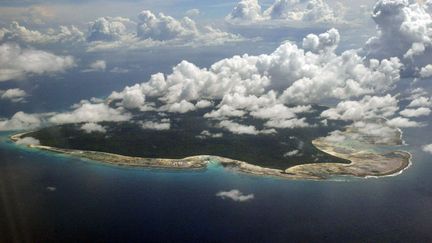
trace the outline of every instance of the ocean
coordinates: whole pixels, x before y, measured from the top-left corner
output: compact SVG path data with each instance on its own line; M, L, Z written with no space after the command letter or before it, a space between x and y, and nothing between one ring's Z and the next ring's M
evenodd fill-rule
M188 242L318 242L322 241L345 242L432 242L432 165L431 156L421 151L420 146L429 136L419 129L407 129L403 135L408 145L404 148L413 154L412 166L400 175L392 177L363 179L341 178L330 181L297 181L255 176L230 171L215 164L205 170L193 171L179 171L118 167L35 150L13 144L6 138L12 133L1 133L0 154L0 242ZM241 202L216 196L217 192L236 189L246 195L253 194L253 199Z

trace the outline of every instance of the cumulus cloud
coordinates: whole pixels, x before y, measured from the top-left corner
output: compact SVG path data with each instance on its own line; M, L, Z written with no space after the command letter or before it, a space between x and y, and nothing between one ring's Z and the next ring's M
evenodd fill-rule
M119 92L113 92L109 97L110 100L117 100L121 102L117 105L119 105L128 109L144 109L146 108L145 103L145 93L144 95L142 91L140 85L136 84L136 85L128 87L126 87L123 91Z
M408 107L428 107L432 106L432 100L430 98L422 96L418 96L420 97L414 97L414 99L409 103Z
M23 48L16 44L10 43L0 44L0 81L23 79L29 76L33 75L52 74L62 72L75 66L74 59L70 56L58 56L48 52L33 49Z
M254 96L259 99L274 89L284 90L282 97L276 97L284 103L308 103L327 98L349 98L389 90L399 79L399 72L401 65L397 59L374 60L366 61L351 50L338 55L331 51L322 52L317 49L313 52L308 52L292 43L286 42L269 55L265 54L258 56L243 55L225 59L215 63L209 68L200 68L190 62L184 61L174 67L172 73L168 75L160 73L153 75L149 81L140 85L142 93L150 97L158 97L166 103L172 103L202 99L221 99L229 95L236 95L240 97L249 97ZM336 31L332 30L327 33L331 36L336 35ZM329 50L329 45L322 44L322 48Z
M330 143L343 143L348 140L376 144L392 144L396 145L397 141L393 138L399 136L399 131L389 124L384 120L376 120L356 121L348 127L350 132L344 132L337 130L330 133L324 140Z
M232 42L243 41L244 39L238 35L228 33L210 26L204 26L198 25L195 21L188 17L184 17L179 19L160 13L154 13L148 10L144 10L138 16L138 22L129 25L135 26L136 30L131 30L131 27L126 26L125 22L130 22L130 20L123 18L101 18L91 23L89 34L87 40L91 42L88 51L101 51L121 48L132 49L167 46L198 46L219 45L228 42Z
M45 32L41 32L37 30L31 30L15 21L10 24L9 28L1 28L0 31L1 35L0 41L6 42L11 41L23 43L36 44L66 43L84 42L84 33L74 26L59 26L57 30L51 29Z
M13 102L20 102L24 101L24 100L27 95L27 94L24 90L17 88L12 88L14 89L9 89L4 91L0 90L0 95L1 99L5 100L9 100Z
M106 61L102 60L97 60L89 64L89 66L88 69L83 70L83 72L88 72L105 71L106 69Z
M40 145L40 141L39 140L32 137L27 137L19 139L16 142L16 144L21 145L27 145L25 146L34 145Z
M407 72L412 73L429 63L432 58L432 18L430 9L428 9L429 4L423 4L418 1L398 0L381 0L376 3L373 12L372 17L377 25L378 35L369 39L364 49L369 57L378 58L397 57L401 59L405 65ZM428 75L428 68L426 68L420 75Z
M414 121L407 119L409 118L400 117L396 117L388 121L387 122L388 125L401 128L414 127L419 127L423 126L421 123Z
M114 109L103 103L99 103L95 104L88 102L84 102L77 105L73 111L56 114L49 118L49 122L56 124L76 123L89 122L93 122L95 123L105 121L125 121L130 120L131 114L127 112L120 108Z
M410 108L405 109L399 113L402 114L400 115L407 117L414 117L427 116L431 113L431 109L430 108L422 107L418 107L420 108L412 109L408 109Z
M41 126L42 124L42 120L40 116L36 114L28 114L21 111L16 113L9 119L0 120L0 131L19 130L29 130L37 128Z
M324 33L318 35L312 34L307 35L303 40L303 47L305 50L309 50L313 52L321 52L334 51L337 47L340 41L340 37L339 32L335 29L330 29L328 32Z
M428 153L431 154L432 154L432 144L427 144L429 145L424 145L422 148L423 151Z
M207 130L203 130L200 134L196 136L196 137L200 139L215 138L219 138L223 137L223 133L212 133Z
M221 198L224 199L230 199L237 202L245 202L254 199L254 194L248 194L246 195L236 189L232 189L234 190L226 191L221 191L216 194L216 196Z
M393 116L398 109L398 101L395 96L387 95L385 96L366 96L358 101L341 101L335 108L331 108L322 112L321 116L328 119L337 120L348 120L357 121L365 119L375 118L380 117L389 117Z
M252 23L276 21L314 23L343 23L343 8L339 8L337 12L323 0L277 0L269 7L263 11L261 6L257 0L241 0L226 18L230 23Z
M253 21L263 19L261 7L257 0L241 0L234 8L231 13L227 16L227 20L242 21Z
M232 133L237 134L257 135L260 134L269 134L276 133L276 130L272 129L270 129L258 130L255 126L251 125L245 125L235 122L227 120L224 120L219 123L219 127L220 127L227 130Z
M182 101L165 105L166 106L161 107L161 110L176 113L186 113L190 111L192 111L196 109L195 105L190 102L186 101L187 100L182 100Z
M428 64L427 66L421 68L420 73L419 72L420 76L420 77L425 78L427 78L432 77L432 64Z
M127 23L133 23L132 21L126 18L118 17L101 17L89 23L89 27L87 37L87 41L91 42L100 41L117 41L122 39L131 34L127 32Z
M341 37L335 28L318 35L311 34L305 38L301 47L289 42L282 43L272 54L234 56L219 61L207 68L200 68L192 63L184 61L173 67L171 74L159 73L152 75L149 81L125 88L122 92L113 92L109 98L118 107L148 110L150 105L153 110L184 113L207 107L215 107L205 114L204 118L225 120L222 124L225 129L233 131L243 131L250 134L260 134L256 128L248 126L242 127L232 123L226 118L248 116L263 120L266 128L290 128L311 126L303 116L311 110L311 106L303 105L330 99L364 98L358 101L343 101L337 107L323 114L323 118L350 120L379 115L392 116L398 109L397 99L389 95L381 97L371 95L391 91L400 79L399 73L402 65L397 58L378 60L372 59L368 60L360 56L353 49L339 54L334 53ZM128 94L134 102L127 106ZM158 99L158 104L146 101Z
M82 125L80 129L86 132L87 133L96 133L94 132L101 133L106 133L106 128L96 123L92 123L94 122L90 123L86 123Z
M146 121L141 123L141 127L144 129L153 130L168 130L171 128L171 124L170 119L164 118L166 119L162 119L160 122L150 121Z

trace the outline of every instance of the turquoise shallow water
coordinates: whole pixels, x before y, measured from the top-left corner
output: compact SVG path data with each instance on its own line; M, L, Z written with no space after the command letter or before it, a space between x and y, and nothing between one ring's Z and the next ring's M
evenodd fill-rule
M410 241L427 242L432 240L432 179L430 175L432 168L431 157L420 150L420 146L429 136L415 129L405 131L405 139L409 145L405 148L414 154L413 166L399 176L376 179L357 179L341 178L330 181L294 181L235 173L212 163L207 170L193 171L174 171L130 168L111 166L17 146L7 140L7 133L1 133L0 150L0 227L0 241L37 242L55 242L60 241L85 242L190 241L236 242L241 241L265 242L310 241L342 241L405 242ZM246 194L254 194L254 199L244 202L237 202L215 196L218 192L236 189Z

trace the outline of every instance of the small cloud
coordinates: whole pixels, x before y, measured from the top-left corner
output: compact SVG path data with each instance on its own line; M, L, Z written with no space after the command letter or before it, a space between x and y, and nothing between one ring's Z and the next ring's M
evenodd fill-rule
M24 137L26 138L22 138L16 141L16 144L21 145L27 145L25 146L34 145L40 145L40 141L39 140L32 137Z
M158 131L165 130L169 130L171 127L170 119L165 118L158 122L150 121L146 121L141 123L141 127L146 130L160 130Z
M200 15L200 10L195 8L193 9L191 9L187 11L186 11L185 15L186 13L186 16L190 17L194 17Z
M300 151L296 149L297 150L293 150L285 153L283 156L286 157L300 156L301 155Z
M52 192L56 191L57 188L52 186L48 186L47 188L46 186L46 190Z
M223 137L223 133L212 133L207 130L203 130L200 134L200 135L195 136L200 139L215 138L219 138Z
M4 100L9 100L12 102L23 102L27 94L25 91L17 88L12 88L14 89L10 89L3 91L0 90L0 98Z
M113 73L128 73L129 71L128 69L119 67L115 67L111 69L110 72Z
M224 199L232 199L233 201L240 202L245 202L254 199L254 194L252 194L244 195L243 193L236 189L234 189L230 191L221 191L216 194L216 196L221 198Z
M106 62L103 60L96 60L96 61L90 64L88 69L85 69L81 72L93 72L100 71L104 72L106 69Z
M432 154L432 144L427 144L429 145L424 145L422 148L423 151L428 153L431 154Z
M97 132L100 133L106 133L106 128L96 123L85 123L85 124L81 126L81 130L85 131L85 132L90 134L91 133Z

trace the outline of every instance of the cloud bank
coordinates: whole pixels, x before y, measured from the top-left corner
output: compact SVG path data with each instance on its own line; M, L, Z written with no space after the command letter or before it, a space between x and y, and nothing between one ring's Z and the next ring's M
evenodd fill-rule
M21 48L18 44L10 43L0 44L0 81L23 79L33 75L48 75L63 72L75 66L75 62L72 56L58 56L54 54L40 50L25 48Z

